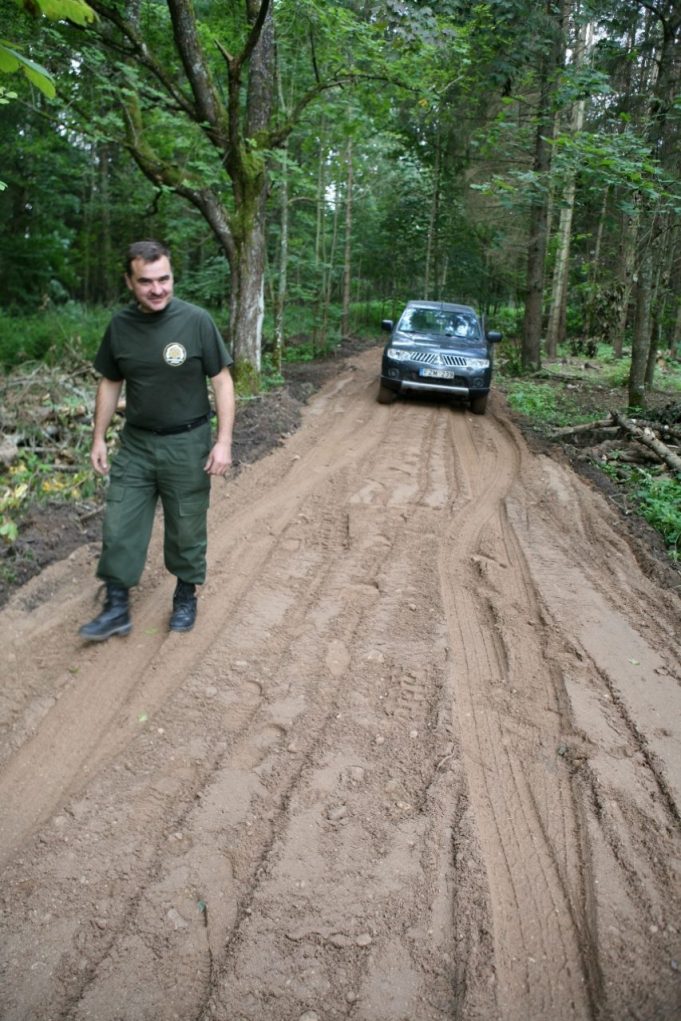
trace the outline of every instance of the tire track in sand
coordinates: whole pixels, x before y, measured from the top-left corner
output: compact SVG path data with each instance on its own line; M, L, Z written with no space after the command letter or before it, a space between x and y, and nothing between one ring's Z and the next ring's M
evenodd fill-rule
M443 544L440 571L452 646L450 687L458 712L462 747L477 828L487 868L493 922L498 1002L505 1018L544 1017L589 1018L598 977L593 971L586 917L581 824L574 803L568 771L555 752L570 728L538 601L523 556L506 517L505 500L519 473L519 452L507 433L489 416L474 432L466 418L451 421L458 470L464 471L470 499L456 507Z
M0 616L0 636L16 658L0 722L13 737L0 774L3 797L14 789L7 779L23 749L27 825L5 845L0 946L3 1021L143 1021L290 1021L312 1011L325 1021L452 1021L598 1017L600 1021L672 1016L672 939L663 915L675 907L670 815L647 765L655 758L660 778L674 736L649 736L650 714L629 672L622 687L594 652L587 611L576 634L559 596L570 554L569 527L552 543L534 462L496 408L484 419L418 400L387 408L374 403L376 352L367 352L311 404L302 428L279 449L216 492L211 514L211 569L195 631L178 643L162 634L169 593L156 544L136 609L136 639L89 651L64 638L81 621L92 584L87 558L57 567ZM599 574L597 542L617 548L581 489L582 513L572 559L604 594L616 572ZM671 669L673 618L624 558L616 569L655 606L658 658L635 636L647 666ZM624 634L605 604L590 598L608 636ZM660 697L666 677L652 673L646 691ZM622 727L616 694L641 734ZM40 770L31 783L29 748ZM634 597L621 601L634 622ZM45 603L50 586L64 598ZM633 900L623 885L635 876ZM9 801L19 822L23 805ZM29 640L33 620L41 643Z

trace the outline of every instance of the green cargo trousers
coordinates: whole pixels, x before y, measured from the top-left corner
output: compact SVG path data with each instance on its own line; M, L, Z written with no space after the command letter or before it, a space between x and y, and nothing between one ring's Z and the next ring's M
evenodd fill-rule
M207 516L210 494L210 479L204 470L211 444L211 424L207 422L190 431L162 436L126 424L121 434L120 448L112 460L103 531L103 545L97 571L99 579L129 588L137 584L143 572L158 500L162 502L164 517L164 562L169 572L186 582L202 584L206 573Z

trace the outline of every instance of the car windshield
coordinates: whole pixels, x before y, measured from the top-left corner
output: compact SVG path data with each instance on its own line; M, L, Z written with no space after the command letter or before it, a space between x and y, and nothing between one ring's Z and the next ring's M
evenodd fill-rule
M398 326L399 332L425 334L432 336L471 339L479 339L479 330L477 320L474 314L469 312L422 307L413 307L406 309L401 318Z

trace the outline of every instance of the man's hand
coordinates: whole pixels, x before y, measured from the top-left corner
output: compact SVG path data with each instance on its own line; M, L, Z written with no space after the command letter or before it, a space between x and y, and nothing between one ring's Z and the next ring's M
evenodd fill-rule
M124 381L113 381L103 377L99 383L96 396L93 439L90 458L93 467L96 473L103 476L109 474L109 465L106 441L106 431L114 415Z
M204 469L208 475L224 476L232 464L232 430L235 414L235 399L233 383L229 369L225 367L215 376L211 378L215 401L218 423L218 430L217 439L210 453Z
M231 449L231 444L226 443L216 442L211 451L203 470L209 475L224 476L231 466L232 462Z
M92 466L97 474L104 476L109 473L109 466L107 446L105 441L100 439L96 439L93 441L90 458Z

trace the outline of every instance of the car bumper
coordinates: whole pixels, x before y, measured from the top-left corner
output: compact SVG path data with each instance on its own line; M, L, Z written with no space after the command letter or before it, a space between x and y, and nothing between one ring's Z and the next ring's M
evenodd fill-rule
M387 370L383 369L380 379L382 385L398 393L409 392L431 392L466 398L481 396L489 392L491 381L489 372L479 378L471 379L458 375L451 379L440 379L436 377L425 379L419 375L418 370L409 370L397 372L393 366L389 366Z

